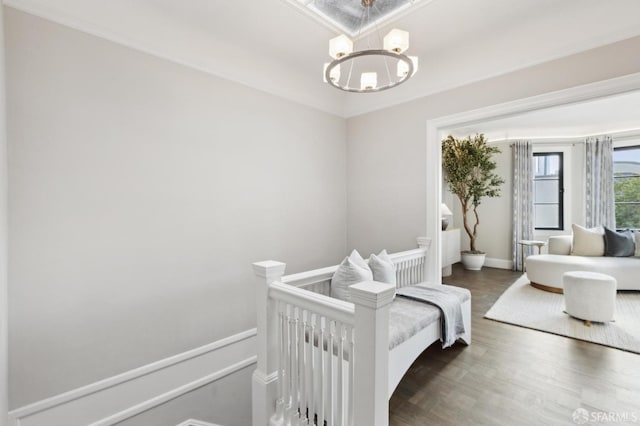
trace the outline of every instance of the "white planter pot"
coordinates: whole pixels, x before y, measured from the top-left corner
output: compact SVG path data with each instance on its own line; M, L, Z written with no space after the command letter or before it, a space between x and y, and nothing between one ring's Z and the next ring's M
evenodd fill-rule
M483 265L484 265L486 254L482 253L483 254L464 253L464 251L461 255L461 260L464 268L468 270L481 270Z

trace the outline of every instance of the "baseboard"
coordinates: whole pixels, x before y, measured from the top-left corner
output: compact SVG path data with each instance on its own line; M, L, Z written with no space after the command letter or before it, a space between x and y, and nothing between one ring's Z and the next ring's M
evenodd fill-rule
M9 412L9 426L105 426L115 424L234 373L256 363L256 329L251 329L206 345L85 386L14 410ZM201 422L192 426L210 426Z
M513 261L511 260L492 258L487 258L486 257L484 266L488 267L511 270L513 266Z

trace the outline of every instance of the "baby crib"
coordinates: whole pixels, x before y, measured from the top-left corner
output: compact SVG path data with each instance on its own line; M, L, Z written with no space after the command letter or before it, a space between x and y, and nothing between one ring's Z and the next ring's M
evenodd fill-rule
M294 426L300 425L353 426L388 426L388 400L404 374L419 354L442 335L439 319L389 350L389 311L395 292L394 286L373 281L359 283L350 287L351 303L329 297L332 276L338 265L290 275L284 275L286 265L280 262L266 261L252 264L256 277L258 362L253 377L252 396L253 426ZM431 241L426 238L417 238L419 248L389 255L396 266L397 288L424 281L427 251ZM467 345L471 343L470 300L463 303L462 309L466 332L462 339Z

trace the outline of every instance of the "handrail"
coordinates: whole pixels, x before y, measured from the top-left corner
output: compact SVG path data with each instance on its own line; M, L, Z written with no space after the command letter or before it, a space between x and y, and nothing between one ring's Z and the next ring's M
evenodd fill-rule
M327 267L284 276L281 278L281 282L299 287L330 280L337 269L339 265L335 265L333 266Z
M302 308L327 317L333 320L337 320L349 325L354 325L355 319L355 308L354 304L295 287L291 285L276 281L270 284L269 289L269 295L272 299L283 301Z
M423 248L418 248L397 253L389 254L389 257L396 263L406 260L415 258L426 257L427 250Z

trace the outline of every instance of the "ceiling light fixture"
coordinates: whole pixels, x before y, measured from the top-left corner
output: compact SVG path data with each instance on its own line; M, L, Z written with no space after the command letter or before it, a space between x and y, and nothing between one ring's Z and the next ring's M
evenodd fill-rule
M418 68L418 58L414 56L408 56L403 53L409 48L409 33L398 29L393 29L383 38L383 49L372 49L369 42L371 37L367 38L368 44L367 49L354 51L354 42L343 34L331 39L329 43L329 55L333 58L331 62L324 64L324 81L336 88L344 91L360 93L377 92L395 87L406 81L416 73ZM361 4L363 8L359 34L365 26L369 26L370 12L371 8L375 8L375 0L362 0ZM355 75L360 75L360 86L351 86ZM347 69L343 74L340 69ZM377 29L376 33L380 39ZM371 71L372 67L376 71Z

